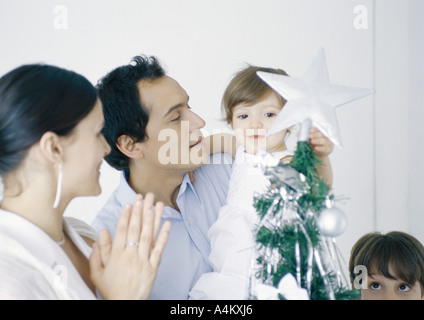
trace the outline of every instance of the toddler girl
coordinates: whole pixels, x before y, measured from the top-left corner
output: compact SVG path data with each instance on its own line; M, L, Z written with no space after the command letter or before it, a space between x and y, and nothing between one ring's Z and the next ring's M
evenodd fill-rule
M227 122L232 126L238 146L236 152L229 187L226 205L221 208L217 220L210 229L208 234L211 242L211 251L209 260L214 272L203 274L190 293L190 299L247 299L249 295L249 279L253 272L252 268L255 259L254 252L255 243L253 231L255 227L259 222L258 216L253 206L253 198L255 194L261 194L265 192L269 182L259 167L255 166L255 155L260 149L264 149L283 162L288 163L294 153L294 148L287 148L286 141L288 130L284 130L274 135L266 137L268 131L285 104L285 100L255 74L259 71L288 75L282 70L249 66L235 75L224 93L223 102ZM331 168L328 156L333 149L333 144L318 130L312 129L310 138L311 146L321 161L318 172L327 183L331 184Z

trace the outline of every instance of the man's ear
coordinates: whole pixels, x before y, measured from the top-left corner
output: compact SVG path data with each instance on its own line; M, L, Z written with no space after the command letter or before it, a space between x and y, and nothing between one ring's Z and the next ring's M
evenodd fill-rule
M116 146L123 154L132 159L138 160L142 158L144 156L141 145L140 143L136 143L133 138L132 138L127 135L121 135L117 140Z
M39 147L41 152L47 160L51 162L53 164L57 164L61 162L63 157L63 149L61 145L59 136L56 133L48 131L50 132L45 132L39 141Z

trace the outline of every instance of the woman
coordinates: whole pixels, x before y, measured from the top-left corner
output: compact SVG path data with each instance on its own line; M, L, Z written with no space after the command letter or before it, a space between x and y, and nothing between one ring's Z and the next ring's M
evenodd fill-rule
M96 290L104 299L143 299L149 296L170 228L169 222L164 224L156 241L163 205L157 202L153 213L153 195L137 196L133 204L123 208L113 245L108 232L102 232L98 243L93 244L92 251L88 244L92 242L89 227L74 219L69 221L62 216L71 199L80 196L94 196L100 193L99 172L103 157L109 153L110 149L102 134L104 120L102 106L95 89L86 78L71 71L47 65L26 65L13 70L0 79L0 174L3 178L4 190L3 199L0 206L0 297L6 299L96 299Z

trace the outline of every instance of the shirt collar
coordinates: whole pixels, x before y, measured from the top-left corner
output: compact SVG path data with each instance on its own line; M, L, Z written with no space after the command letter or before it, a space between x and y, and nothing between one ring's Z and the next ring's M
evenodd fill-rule
M57 263L56 258L62 254L58 249L60 248L53 239L46 234L41 228L21 216L5 210L0 209L0 232L4 233L16 240L31 252L37 257L48 265L53 268Z
M190 190L192 191L196 198L199 203L201 202L200 199L197 194L193 184L192 184L188 173L186 173L183 178L182 184L181 184L178 196L177 197L177 202L182 196L183 198L184 194ZM193 178L196 179L196 177Z
M36 263L32 266L36 268L40 261L52 269L54 273L66 272L67 278L64 279L69 281L69 290L75 291L83 299L94 298L93 294L87 286L81 276L72 262L65 252L52 238L39 227L28 220L18 215L8 211L0 209L0 232L10 238L25 249L25 252L29 252L31 257L28 263ZM91 252L91 250L81 237L77 233L64 219L64 230L81 252L88 258ZM32 257L36 257L34 261Z
M120 185L117 196L121 206L123 207L127 204L132 204L137 193L132 189L127 180L126 173L122 170L120 178ZM184 201L184 197L185 193L191 190L194 194L198 202L200 203L200 200L191 181L188 173L186 173L183 178L177 198L177 204L180 205L180 201ZM175 213L178 212L169 206L165 206L164 211L162 217L165 218L176 218Z

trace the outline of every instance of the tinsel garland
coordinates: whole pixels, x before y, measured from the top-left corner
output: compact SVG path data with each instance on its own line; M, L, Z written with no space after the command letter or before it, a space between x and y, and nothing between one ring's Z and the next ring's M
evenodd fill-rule
M277 287L279 282L286 274L291 273L297 280L298 286L307 289L310 300L349 300L359 298L359 291L349 289L340 282L337 273L337 267L328 267L323 258L329 250L326 244L327 239L321 235L317 225L317 217L326 204L326 200L334 198L329 193L329 188L323 180L318 177L316 166L321 163L315 155L308 142L304 141L299 141L293 158L289 166L281 163L274 167L266 167L265 174L270 179L270 186L265 194L259 195L254 198L254 206L260 218L260 223L256 231L256 237L259 255L256 261L259 269L254 276L262 283ZM280 299L286 299L280 293ZM256 298L253 293L252 299Z

